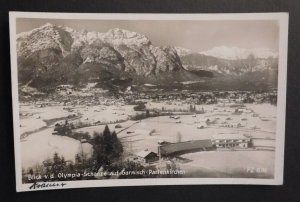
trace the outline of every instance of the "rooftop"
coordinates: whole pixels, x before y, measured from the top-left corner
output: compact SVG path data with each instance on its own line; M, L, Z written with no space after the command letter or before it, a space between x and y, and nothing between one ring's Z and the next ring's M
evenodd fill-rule
M208 148L212 147L212 143L211 140L192 140L194 141L190 141L177 143L168 144L161 146L161 153L164 154L168 154L185 151L197 149L204 148Z
M140 157L144 158L150 154L151 153L155 153L149 150L143 150L139 152L136 154L136 155Z
M244 135L240 134L238 134L232 133L234 134L228 133L230 134L223 134L213 135L213 139L223 140L228 139L250 139Z

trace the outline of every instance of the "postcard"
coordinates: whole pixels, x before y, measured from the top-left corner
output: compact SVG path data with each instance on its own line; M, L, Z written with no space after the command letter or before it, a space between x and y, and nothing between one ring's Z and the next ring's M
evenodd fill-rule
M17 191L28 191L90 187L165 185L239 184L283 185L286 92L288 21L288 13L185 14L101 14L10 12L11 77L12 83L14 138Z

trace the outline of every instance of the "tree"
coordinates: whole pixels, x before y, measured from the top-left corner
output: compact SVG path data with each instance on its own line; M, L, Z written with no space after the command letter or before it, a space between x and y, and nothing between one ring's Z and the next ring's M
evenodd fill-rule
M97 165L95 169L97 170L98 169L102 166L107 166L111 164L114 161L118 160L121 155L123 152L123 148L122 144L118 138L116 132L111 133L108 126L106 125L104 130L103 133L94 133L94 137L92 141L94 151L93 154L93 161L94 159Z
M52 164L50 168L51 174L54 174L56 177L58 173L62 172L62 171L64 167L62 163L62 161L60 157L59 158L58 153L55 152L53 156L53 160Z
M63 156L61 158L61 165L64 167L66 164L66 162Z
M150 113L148 109L146 111L146 117L150 117Z
M68 123L67 119L65 122L65 125L56 124L54 130L55 132L56 130L58 134L61 135L70 135L72 134L72 130Z
M66 162L63 156L59 157L61 156L57 155L59 154L55 152L52 158L53 159L48 159L43 162L43 167L47 169L45 169L45 175L50 176L54 176L54 178L47 178L46 180L48 181L49 179L52 180L62 180L58 178L58 173L65 173L67 168L66 163ZM38 170L37 168L35 172L38 172L39 168ZM44 169L39 169L42 170Z
M106 157L104 145L103 135L98 133L94 133L93 146L93 159L98 163L96 164L100 166L99 167L106 161Z
M78 153L77 155L76 153L75 158L75 163L78 164L82 162L81 158Z
M29 170L29 174L32 175L34 174L33 169L31 167Z
M111 133L108 126L106 125L104 130L103 133L103 141L105 153L106 156L108 157L112 154L113 150L112 143L113 145Z
M195 112L196 110L195 104L194 106L192 105L190 105L189 111L191 112Z
M113 153L112 157L115 158L116 158L120 157L123 152L123 147L120 141L117 136L116 132L114 131L112 134L112 140L113 146L112 144L113 149Z
M59 164L59 163L61 160L59 156L58 157L58 153L55 152L53 156L53 163L55 164Z

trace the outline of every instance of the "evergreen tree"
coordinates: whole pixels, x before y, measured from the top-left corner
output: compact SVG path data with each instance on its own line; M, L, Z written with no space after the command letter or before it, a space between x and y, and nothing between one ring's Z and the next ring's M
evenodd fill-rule
M104 143L102 134L95 133L94 135L93 154L93 159L95 159L97 163L97 164L101 166L103 163L105 158Z
M114 131L112 134L112 140L113 146L112 144L113 149L113 153L112 157L115 158L116 158L120 157L123 152L123 147L120 141L117 136L116 132Z
M81 159L78 153L77 155L76 153L75 158L75 162L76 164L81 163Z
M32 168L30 168L29 173L31 175L35 174L34 173Z
M106 125L104 130L103 133L103 139L104 143L105 151L106 156L110 156L111 155L113 150L112 145L113 144L112 139L111 133L108 126Z
M102 134L96 133L94 134L93 145L94 152L93 153L93 159L96 161L97 165L97 169L98 169L102 166L106 166L111 164L111 162L117 159L122 155L123 149L122 145L115 132L111 133L107 125L106 125L104 130Z
M61 158L61 165L64 166L66 165L66 162L63 156Z
M55 152L53 156L53 164L55 165L59 164L61 160L59 156L58 157L58 153Z
M107 165L110 163L109 160L109 152L110 154L112 150L111 145L111 134L109 129L107 125L106 125L104 130L103 133L104 134L95 133L94 136L94 144L93 146L94 150L93 155L93 159L95 159L99 167L102 165Z
M53 156L53 162L51 168L51 173L55 175L56 177L58 173L61 172L62 168L61 161L61 159L56 152L55 152Z

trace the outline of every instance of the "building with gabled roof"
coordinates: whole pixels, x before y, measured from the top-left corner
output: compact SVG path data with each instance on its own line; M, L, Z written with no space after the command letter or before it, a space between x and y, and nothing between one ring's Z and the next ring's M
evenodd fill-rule
M158 160L158 155L154 152L151 151L147 149L141 151L137 153L136 154L136 155L139 161L143 163L148 163L153 162Z

